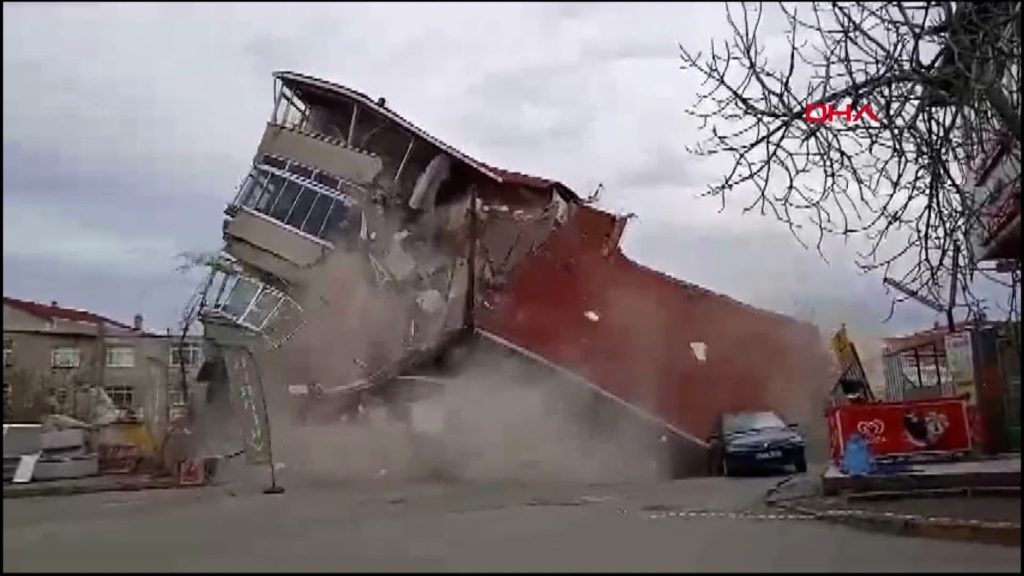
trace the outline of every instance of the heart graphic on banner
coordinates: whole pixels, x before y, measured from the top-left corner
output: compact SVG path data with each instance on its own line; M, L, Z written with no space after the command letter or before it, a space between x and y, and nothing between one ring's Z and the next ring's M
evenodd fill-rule
M860 422L857 426L857 430L862 434L868 438L876 438L882 435L884 431L884 424L881 420L875 419L875 420Z

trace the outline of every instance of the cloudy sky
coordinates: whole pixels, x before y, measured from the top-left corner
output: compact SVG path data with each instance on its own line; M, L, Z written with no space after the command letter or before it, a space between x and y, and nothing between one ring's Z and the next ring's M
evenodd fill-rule
M915 304L902 305L888 326L881 325L890 304L879 277L858 274L849 247L828 246L829 264L799 246L777 222L740 213L740 201L720 212L716 200L697 198L716 168L687 158L683 147L694 142L695 129L682 113L692 98L697 80L679 70L678 42L703 48L724 26L723 10L718 4L395 4L68 5L3 4L4 123L3 156L4 294L86 308L126 320L141 311L152 328L171 326L197 280L175 272L177 252L219 249L222 211L245 172L272 107L272 70L290 69L335 81L388 100L390 106L423 128L485 162L563 181L583 195L604 183L603 207L636 214L624 238L625 253L642 263L753 304L811 319L828 331L844 320L866 335L928 327L935 315Z

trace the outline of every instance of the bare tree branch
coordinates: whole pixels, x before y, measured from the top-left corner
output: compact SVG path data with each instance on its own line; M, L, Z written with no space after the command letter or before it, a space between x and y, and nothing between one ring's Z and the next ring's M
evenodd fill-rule
M772 215L787 225L799 242L808 225L816 228L815 247L821 255L825 237L862 238L865 248L859 251L857 264L863 271L880 270L924 295L956 290L964 306L979 314L983 307L968 284L952 286L952 263L958 259L967 269L962 278L971 278L971 236L979 222L973 182L980 161L990 156L1000 138L1011 138L1020 154L1020 2L974 4L926 1L914 2L781 3L768 9L760 3L728 5L725 17L731 36L712 41L709 53L693 52L681 44L682 69L695 72L703 80L688 115L697 120L703 137L688 149L694 156L727 158L729 167L704 193L722 202L740 192L754 192L742 210ZM830 105L834 114L831 122L808 121L809 113L826 113Z

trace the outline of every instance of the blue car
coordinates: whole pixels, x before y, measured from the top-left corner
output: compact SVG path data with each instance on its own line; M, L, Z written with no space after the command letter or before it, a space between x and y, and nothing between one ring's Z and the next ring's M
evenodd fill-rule
M712 475L731 475L738 472L763 472L778 471L791 466L799 473L806 472L805 439L795 426L786 423L773 411L757 412L739 412L720 415L716 422L715 432L709 439L709 470Z

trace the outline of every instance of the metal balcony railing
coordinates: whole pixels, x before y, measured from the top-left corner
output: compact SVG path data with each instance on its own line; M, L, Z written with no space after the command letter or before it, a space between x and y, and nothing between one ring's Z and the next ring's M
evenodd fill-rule
M307 167L292 161L264 155L246 177L231 205L265 216L315 241L333 246L338 241L358 233L358 211L354 209L356 202L352 194L356 189L355 185L322 171Z
M265 337L273 347L278 346L297 332L303 325L303 310L293 299L283 292L256 279L245 276L228 266L216 266L205 283L205 293L202 299L201 316L208 318L215 317L228 320Z

